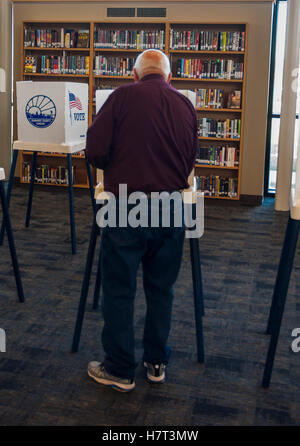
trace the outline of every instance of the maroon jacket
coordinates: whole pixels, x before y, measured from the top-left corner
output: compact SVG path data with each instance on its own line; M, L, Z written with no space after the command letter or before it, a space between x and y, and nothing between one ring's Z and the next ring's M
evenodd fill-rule
M96 116L87 133L87 154L89 162L94 166L104 170L104 189L118 196L119 184L127 184L128 192L141 191L146 193L179 190L188 187L187 179L194 165L198 145L197 126L197 117L193 106L189 100L164 80L163 76L156 74L151 74L142 78L139 82L122 86L116 89L108 98Z

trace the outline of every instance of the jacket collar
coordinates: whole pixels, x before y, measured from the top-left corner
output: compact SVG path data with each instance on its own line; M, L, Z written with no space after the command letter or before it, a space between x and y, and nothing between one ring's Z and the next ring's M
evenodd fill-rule
M141 79L140 80L140 81L144 82L142 81L153 80L158 80L165 81L164 77L160 74L156 73L152 73L154 74L149 74L145 76Z

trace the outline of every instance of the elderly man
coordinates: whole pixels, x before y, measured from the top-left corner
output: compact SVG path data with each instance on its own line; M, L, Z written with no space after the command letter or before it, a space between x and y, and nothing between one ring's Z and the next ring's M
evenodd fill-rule
M169 84L172 76L168 57L160 50L146 50L138 56L134 68L134 83L119 87L111 94L95 118L87 133L87 155L91 164L104 170L104 189L114 194L118 200L119 184L126 184L128 193L139 191L147 194L151 214L150 192L167 192L180 191L188 187L187 180L195 161L198 142L196 113L190 101ZM168 362L170 351L167 343L170 327L173 296L173 286L178 276L182 255L185 230L183 222L181 226L157 227L104 227L102 231L101 260L103 292L103 310L104 324L102 339L105 356L103 363L94 361L88 364L88 373L95 381L127 393L135 388L134 374L137 364L135 360L133 319L137 269L142 262L143 282L147 306L143 340L144 354L143 359L149 382L162 383L165 379L165 368ZM171 205L170 212L176 212Z

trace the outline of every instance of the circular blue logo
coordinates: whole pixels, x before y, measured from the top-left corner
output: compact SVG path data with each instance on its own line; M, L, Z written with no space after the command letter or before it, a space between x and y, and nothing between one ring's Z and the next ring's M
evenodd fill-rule
M56 117L56 107L52 99L47 96L43 95L36 95L31 98L26 105L25 109L25 113L28 120L34 127L41 128L45 128L50 126L54 121Z

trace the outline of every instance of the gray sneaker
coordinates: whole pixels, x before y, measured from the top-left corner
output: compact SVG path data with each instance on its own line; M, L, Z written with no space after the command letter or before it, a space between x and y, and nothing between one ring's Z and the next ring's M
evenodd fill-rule
M144 361L144 365L147 370L147 376L148 380L152 383L161 383L165 382L165 371L166 365L162 363L158 364L152 364Z
M99 383L110 387L121 392L128 392L132 391L135 387L135 383L133 379L120 378L112 375L107 372L104 367L103 363L97 362L98 361L93 361L88 364L88 375L92 378Z

